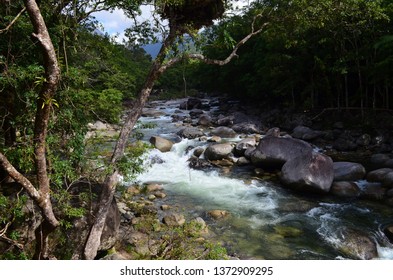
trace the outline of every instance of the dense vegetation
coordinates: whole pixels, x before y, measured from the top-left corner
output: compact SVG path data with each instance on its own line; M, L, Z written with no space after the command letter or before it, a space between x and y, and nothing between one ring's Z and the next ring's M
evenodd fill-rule
M55 96L42 100L40 93L47 83L45 58L36 39L32 37L33 27L23 1L0 1L0 150L18 171L34 182L37 171L35 123L40 105L51 107L45 146L45 153L55 211L61 226L56 241L60 243L73 218L86 215L85 209L79 206L89 199L84 191L79 194L80 203L75 205L75 194L71 193L73 182L81 178L98 181L107 175L89 171L87 164L93 155L86 153L87 123L99 120L118 125L125 106L140 100L139 91L146 100L153 84L159 97L183 96L194 93L194 89L224 93L269 107L290 107L302 110L331 107L386 109L392 108L393 72L393 5L390 0L326 0L290 0L255 1L244 9L241 15L229 16L200 33L196 32L203 26L213 24L212 20L222 16L224 9L221 1L208 0L202 1L163 0L155 1L158 13L163 18L168 19L170 28L166 32L168 46L152 64L151 58L133 41L126 45L117 43L107 35L97 31L98 24L91 16L92 12L122 8L130 17L138 13L141 0L118 1L69 1L39 1L40 9L47 26L62 71ZM8 246L0 246L2 258L32 258L21 244L32 237L21 236L18 226L31 215L31 208L26 210L27 196L20 188L11 189L9 184L0 190L0 240ZM230 55L237 43L249 34L253 25L263 28L237 51L237 59L219 69L213 65L206 65L206 57L223 59ZM138 146L133 150L127 151L135 161L116 156L114 162L107 162L107 172L117 162L131 169L138 171L139 158L145 147ZM127 35L142 42L156 32L155 27L143 24L130 29ZM6 185L9 176L0 169L0 183ZM192 36L192 43L183 42L185 32ZM186 14L188 18L176 17L176 13ZM210 4L209 17L204 12ZM205 56L192 56L193 51ZM185 4L194 5L192 10Z
M391 108L393 104L390 96L393 89L393 24L393 2L386 0L351 0L347 1L333 0L319 0L315 1L303 0L255 1L245 15L233 17L206 31L208 41L203 52L211 57L224 57L230 50L234 43L250 32L250 23L256 14L262 13L261 21L268 23L264 31L240 49L238 59L223 68L201 64L198 73L190 74L198 84L199 88L208 91L213 90L239 97L247 97L250 102L257 100L264 106L276 107L291 106L302 109L337 107L380 108Z

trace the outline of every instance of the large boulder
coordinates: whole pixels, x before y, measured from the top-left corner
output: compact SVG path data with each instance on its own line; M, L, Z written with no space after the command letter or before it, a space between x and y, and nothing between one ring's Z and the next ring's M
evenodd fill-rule
M275 168L280 167L286 162L291 159L298 157L302 155L311 153L313 149L310 144L301 140L290 138L284 138L278 137L268 136L261 139L256 149L251 152L250 156L251 160L254 165L263 167L268 168Z
M200 129L193 127L187 127L182 129L177 133L180 137L189 139L193 139L204 136L204 134Z
M152 136L150 139L150 143L154 145L155 147L156 148L162 152L166 152L170 151L173 145L173 142L164 138L157 136Z
M333 163L334 173L334 181L354 181L363 179L366 174L366 170L365 170L364 166L358 163L348 162L335 162Z
M232 138L236 137L237 134L236 133L234 130L228 127L222 126L214 128L211 132L211 135L216 136L218 136L224 138Z
M288 160L283 166L281 172L281 179L284 185L301 191L324 192L329 192L334 178L333 163L331 158L322 154L314 152L308 152L297 157Z
M232 145L228 143L223 143L225 144L217 144L211 145L207 148L206 149L204 153L205 158L211 161L218 160L220 160L226 158L231 154L233 150L233 146Z

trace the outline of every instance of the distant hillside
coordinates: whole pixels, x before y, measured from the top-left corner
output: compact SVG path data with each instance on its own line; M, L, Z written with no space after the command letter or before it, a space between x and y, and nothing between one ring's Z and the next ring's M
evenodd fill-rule
M160 43L157 43L153 44L149 44L142 47L150 56L151 54L152 59L155 59L158 54L162 44Z

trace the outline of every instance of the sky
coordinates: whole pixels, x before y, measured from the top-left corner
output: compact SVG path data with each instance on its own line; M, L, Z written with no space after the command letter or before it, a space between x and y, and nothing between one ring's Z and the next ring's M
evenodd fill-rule
M122 43L125 38L125 30L133 25L133 20L127 17L122 10L118 9L111 12L103 11L91 14L102 24L104 33L108 33L111 37L115 37L117 42ZM144 20L152 19L151 12L153 8L152 6L142 6L141 10L143 14L137 19Z

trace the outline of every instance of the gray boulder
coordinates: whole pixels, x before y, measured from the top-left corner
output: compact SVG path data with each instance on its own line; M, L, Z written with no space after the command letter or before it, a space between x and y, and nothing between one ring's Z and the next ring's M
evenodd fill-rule
M348 162L335 162L333 163L334 173L334 181L354 181L363 179L366 174L366 170L365 170L364 166L358 163Z
M280 167L286 162L291 159L298 157L302 155L311 153L313 149L312 149L311 145L301 140L290 138L284 138L278 137L268 136L261 139L258 145L255 150L250 153L250 157L253 164L257 166L268 168L273 168Z
M234 130L228 127L222 126L215 128L211 131L211 135L218 136L224 138L232 138L236 137L237 134L236 133Z
M182 129L177 133L180 137L189 139L193 139L204 136L204 134L200 129L193 127L187 127Z
M162 152L166 152L170 151L173 145L173 142L171 141L158 136L152 136L149 141L151 141L149 142L155 146L155 148L156 148Z
M329 192L334 178L333 163L331 158L322 154L314 152L309 152L288 160L283 166L281 172L281 180L283 184L291 188L302 191L321 192Z
M231 154L233 150L233 146L232 145L228 143L223 143L225 144L216 144L212 145L207 148L206 149L204 153L205 158L211 161L218 160L220 160L226 158Z

